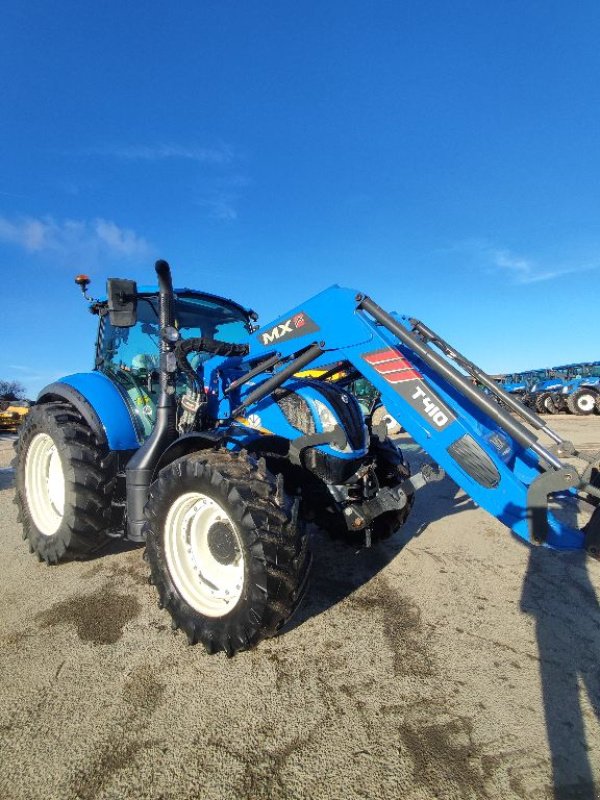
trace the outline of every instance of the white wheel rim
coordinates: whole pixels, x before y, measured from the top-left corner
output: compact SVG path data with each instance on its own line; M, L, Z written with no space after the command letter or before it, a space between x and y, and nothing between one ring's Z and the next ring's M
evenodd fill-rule
M221 617L231 612L243 594L245 563L240 538L236 528L230 518L216 501L202 493L191 492L180 496L170 507L165 523L165 555L171 578L185 602L201 614L210 617ZM230 531L224 535L228 542L231 561L226 564L216 558L210 544L217 530L223 531L225 526Z
M56 533L61 524L64 515L65 493L65 481L63 468L58 449L51 436L45 433L38 433L32 440L28 449L25 465L25 488L28 508L36 528L45 536L50 536Z
M590 411L594 409L595 405L595 398L590 395L581 395L577 400L577 405L581 411Z

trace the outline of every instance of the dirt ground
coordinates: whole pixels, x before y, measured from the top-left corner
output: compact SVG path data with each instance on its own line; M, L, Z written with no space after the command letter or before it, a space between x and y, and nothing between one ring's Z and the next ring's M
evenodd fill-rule
M172 634L167 614L159 610L139 549L116 549L91 561L48 567L29 555L16 520L9 458L10 440L0 439L0 554L3 586L0 595L0 800L75 798L83 800L272 798L429 800L433 798L597 799L600 788L600 562L521 545L502 525L478 508L447 479L423 489L408 525L381 547L360 553L315 534L315 566L310 594L291 631L233 659L210 655ZM551 424L586 448L600 450L600 419L559 416ZM409 458L417 463L421 457L416 446L406 441Z

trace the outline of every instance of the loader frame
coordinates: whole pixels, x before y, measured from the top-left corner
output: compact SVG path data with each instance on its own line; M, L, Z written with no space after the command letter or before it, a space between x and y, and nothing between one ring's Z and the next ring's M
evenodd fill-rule
M488 375L419 320L386 312L368 296L335 285L252 335L251 354L254 364L252 381L239 380L224 389L231 405L230 421L252 409L260 412L261 402L301 367L317 368L336 359L348 362L377 388L387 409L441 468L479 504L525 541L561 549L587 549L592 556L599 553L600 508L600 487L592 477L599 455L591 459L580 454L541 418L502 388ZM568 505L580 498L591 504L592 518L582 530L547 509L549 496ZM274 370L274 365L288 364L280 370L257 382L263 355L265 369ZM563 461L565 457L582 459L584 466L579 469ZM544 434L552 443L545 447L535 434ZM244 391L249 382L253 385L248 393ZM325 444L316 440L305 445Z

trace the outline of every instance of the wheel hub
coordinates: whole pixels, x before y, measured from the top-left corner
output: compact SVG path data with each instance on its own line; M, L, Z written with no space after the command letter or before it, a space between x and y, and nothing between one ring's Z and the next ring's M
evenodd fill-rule
M234 532L228 524L222 521L218 521L212 525L208 532L207 537L208 547L212 556L221 564L226 565L232 564L239 555L239 548L237 544Z
M577 404L580 409L587 412L593 410L595 406L595 397L586 394L580 396L577 401Z

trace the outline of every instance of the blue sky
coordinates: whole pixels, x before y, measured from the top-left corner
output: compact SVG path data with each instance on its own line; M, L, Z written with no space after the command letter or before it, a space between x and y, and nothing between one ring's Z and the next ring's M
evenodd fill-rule
M597 323L600 300L600 5L596 2L434 2L410 0L403 2L230 2L226 0L96 3L5 0L0 11L0 377L22 379L31 394L58 375L90 368L96 326L72 281L75 273L88 272L98 293L109 275L148 281L156 256L170 260L178 283L229 295L260 311L262 323L334 282L360 288L388 308L420 317L491 372L600 358Z

